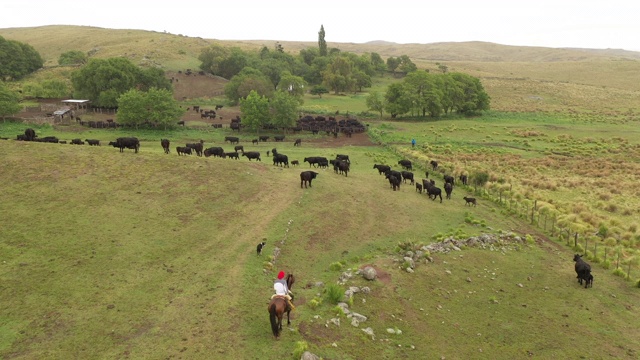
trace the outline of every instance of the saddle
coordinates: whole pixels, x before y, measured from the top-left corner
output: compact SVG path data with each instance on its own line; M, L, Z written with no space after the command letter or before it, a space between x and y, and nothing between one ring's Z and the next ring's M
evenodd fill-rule
M293 304L291 300L290 302L286 295L281 295L273 294L271 298L272 302L275 299L280 298L286 301L284 302L287 304L288 310L295 310L295 306Z

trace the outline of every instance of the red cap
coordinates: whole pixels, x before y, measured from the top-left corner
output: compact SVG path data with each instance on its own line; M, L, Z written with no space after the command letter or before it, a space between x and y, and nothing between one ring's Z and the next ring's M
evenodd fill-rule
M280 271L278 274L278 279L283 279L285 275L284 271Z

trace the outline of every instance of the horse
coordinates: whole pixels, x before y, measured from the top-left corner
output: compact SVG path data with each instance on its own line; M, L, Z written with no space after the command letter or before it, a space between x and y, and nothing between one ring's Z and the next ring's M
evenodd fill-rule
M276 339L278 339L282 328L282 321L285 311L287 314L287 324L290 325L290 313L291 309L288 305L286 300L282 297L277 296L272 299L269 304L268 309L270 316L270 321L273 334ZM295 278L293 274L289 273L286 278L286 281L288 289L291 290L291 288L295 282ZM293 302L293 296L291 296L292 300Z

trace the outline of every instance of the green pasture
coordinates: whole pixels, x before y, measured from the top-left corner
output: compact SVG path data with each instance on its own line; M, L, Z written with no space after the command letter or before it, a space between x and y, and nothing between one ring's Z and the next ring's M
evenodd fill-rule
M110 141L120 136L138 136L142 143L139 155L107 146L94 147L0 140L3 194L0 206L1 301L4 310L0 318L0 358L39 359L82 358L291 358L301 342L320 357L345 359L386 358L577 358L585 354L575 339L589 339L589 358L637 358L640 349L636 287L594 263L595 288L585 290L576 283L571 259L574 251L518 216L509 214L488 195L480 195L478 208L465 207L462 197L474 194L473 187L456 186L451 200L432 201L408 184L395 193L373 167L376 162L395 165L402 157L437 158L445 170L460 165L453 159L463 157L469 170L477 154L493 164L509 154L485 151L482 133L510 140L519 139L513 129L544 128L553 120L519 115L511 122L495 114L483 119L454 119L429 122L369 122L372 138L384 145L330 147L325 135L287 135L285 143L249 143L255 134L240 133L241 146L263 153L262 162L175 155L174 146L203 139L207 146L234 147L222 141L230 129L120 130L90 130L79 127L32 126L39 135ZM434 262L421 261L412 275L402 270L398 243L431 243L452 235L459 238L508 231L532 235L533 240L492 250L467 249L446 254L430 254ZM370 286L371 294L356 294L350 308L369 318L357 328L337 312L323 290L336 283L341 273L369 264L379 269L381 279L370 283L356 276L344 286ZM294 272L297 309L279 341L272 339L266 307L276 271ZM348 153L352 163L348 178L322 168L311 189L300 189L299 171L310 169L305 162L298 168L275 167L265 153L275 147L291 160ZM8 122L0 125L0 136L13 138L25 130L25 124ZM170 138L172 154L164 155L158 140ZM255 245L266 238L267 246L261 258L255 254ZM423 132L416 149L411 149L406 140ZM429 144L430 127L444 135ZM426 171L426 162L416 161L416 175ZM547 130L548 138L557 138L564 130ZM294 138L303 138L302 147L292 147ZM340 327L326 321L335 317L342 319ZM360 329L372 327L374 340ZM388 334L387 328L402 330L402 334ZM442 173L431 174L440 186ZM272 258L274 247L281 249L277 259ZM620 127L620 137L632 130Z

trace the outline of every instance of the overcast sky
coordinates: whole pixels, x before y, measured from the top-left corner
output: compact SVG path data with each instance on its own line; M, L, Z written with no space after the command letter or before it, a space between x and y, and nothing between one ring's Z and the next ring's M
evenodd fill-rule
M167 1L114 0L108 1L84 0L0 0L0 28L25 27L48 25L84 25L108 28L150 30L210 39L232 40L317 41L320 25L324 25L326 42L349 42L360 43L376 40L383 40L401 43L418 43L484 41L510 45L554 47L611 48L640 51L640 0L532 0L451 0L447 1L403 0L369 1L337 0L310 1L296 0L271 1L257 0L232 1L188 0Z

